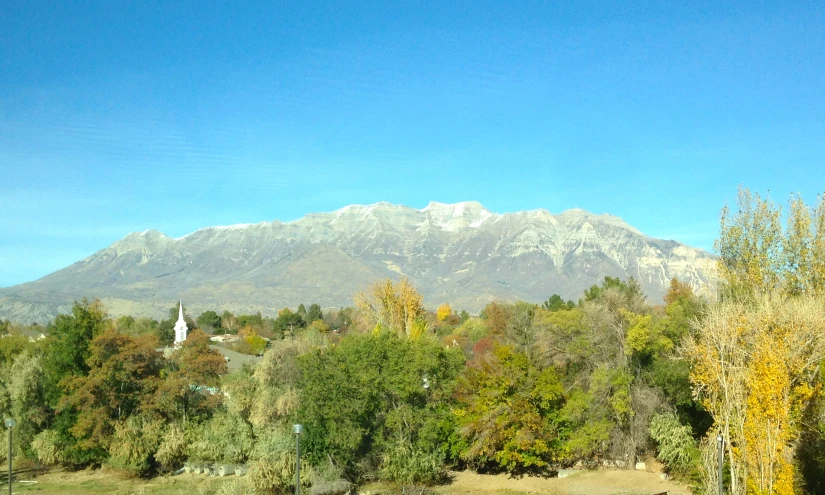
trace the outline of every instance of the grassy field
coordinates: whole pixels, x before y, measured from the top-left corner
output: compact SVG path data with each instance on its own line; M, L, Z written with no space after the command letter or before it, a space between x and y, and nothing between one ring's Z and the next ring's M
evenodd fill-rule
M455 473L451 484L433 488L431 493L438 495L609 495L615 494L648 495L666 492L672 495L689 495L690 491L683 486L670 481L663 481L657 474L635 471L604 470L582 472L564 479L527 477L515 479L504 475L480 475L470 472ZM191 474L158 477L150 480L126 479L113 472L104 470L90 470L75 472L51 471L35 476L21 475L13 486L13 494L65 495L105 494L124 495L221 495L225 493L236 495L246 493L246 489L226 490L233 484L240 483L240 478L233 476L223 478ZM387 495L395 492L390 485L375 484L360 488L357 493L373 495ZM4 493L5 487L1 487L0 493Z
M54 495L110 494L118 495L215 495L223 485L237 482L237 476L221 478L187 474L171 477L167 476L154 478L150 480L130 479L124 478L115 473L99 470L94 471L66 472L50 472L39 476L27 478L20 476L21 482L13 483L13 493L27 494ZM28 480L35 483L24 483Z

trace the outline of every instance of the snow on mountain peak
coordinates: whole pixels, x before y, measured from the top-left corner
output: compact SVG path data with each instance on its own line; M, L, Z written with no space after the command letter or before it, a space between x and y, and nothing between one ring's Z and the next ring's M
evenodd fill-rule
M452 204L439 203L433 201L419 212L425 213L432 223L447 231L452 231L467 228L479 228L487 219L494 216L479 203L474 201L461 202Z

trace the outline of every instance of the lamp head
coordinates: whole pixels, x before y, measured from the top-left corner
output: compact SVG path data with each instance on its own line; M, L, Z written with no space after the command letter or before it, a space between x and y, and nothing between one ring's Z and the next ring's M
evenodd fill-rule
M11 428L15 426L16 426L16 420L12 418L9 418L5 420L5 425L7 428Z
M294 434L299 435L303 433L303 425L299 424L295 424L294 426L293 424L293 433L296 433Z

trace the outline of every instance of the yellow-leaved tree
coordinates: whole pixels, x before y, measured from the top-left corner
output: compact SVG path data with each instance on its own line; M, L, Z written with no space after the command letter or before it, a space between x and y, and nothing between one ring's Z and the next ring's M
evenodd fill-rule
M379 281L363 292L358 293L355 298L355 303L362 323L366 328L390 330L399 334L415 338L426 332L427 327L422 318L425 312L423 304L423 298L405 277L396 284L390 279Z
M438 306L436 313L436 317L437 321L442 322L447 320L452 314L452 309L449 304L445 303Z
M705 454L706 491L715 493L715 436L720 433L724 438L730 475L729 494L789 494L795 492L793 463L796 443L800 433L802 413L818 393L818 374L820 362L825 358L825 301L822 296L825 268L825 201L821 197L817 208L810 208L798 197L792 197L784 229L781 208L743 188L739 192L739 210L734 214L723 208L720 237L715 246L720 254L721 301L709 309L693 334L683 344L682 353L692 364L691 378L695 396L713 416L715 424L704 441Z
M816 391L816 381L819 364L825 357L825 306L816 295L790 297L779 295L765 295L755 303L728 301L711 307L703 321L701 330L687 340L682 350L692 364L691 378L695 395L713 416L716 427L711 436L720 433L724 438L730 473L730 493L737 495L747 493L794 494L792 465L794 441L798 436L800 415ZM712 440L708 448L715 448Z

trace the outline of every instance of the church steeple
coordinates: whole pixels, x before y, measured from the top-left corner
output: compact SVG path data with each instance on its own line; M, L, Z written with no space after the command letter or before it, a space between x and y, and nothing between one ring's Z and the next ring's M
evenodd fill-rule
M179 308L179 317L174 327L175 337L174 345L178 346L186 340L188 328L183 315L182 302L181 300Z

